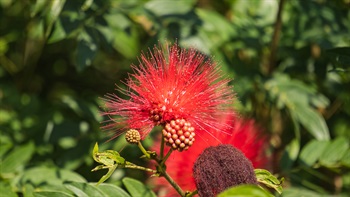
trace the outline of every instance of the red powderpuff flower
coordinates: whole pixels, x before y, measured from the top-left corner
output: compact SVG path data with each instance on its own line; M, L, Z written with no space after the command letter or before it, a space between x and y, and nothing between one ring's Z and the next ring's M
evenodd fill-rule
M262 132L260 128L256 126L254 120L245 120L241 118L232 118L232 116L224 121L235 125L234 128L225 132L217 132L215 136L203 135L196 142L196 144L185 152L173 152L167 161L167 172L182 189L186 191L194 191L196 188L192 171L194 163L200 154L209 146L216 146L220 144L230 144L242 151L247 158L252 162L254 168L268 168L268 158L266 152L268 145L268 140L266 136L262 135ZM153 183L159 188L159 194L168 197L178 196L178 194L164 178L152 178ZM160 146L159 142L153 146L153 150L158 150ZM230 133L231 135L225 134Z
M170 124L171 120L184 120L186 124L191 125L191 131L195 130L197 134L203 131L220 132L217 128L227 128L231 126L217 123L217 117L231 113L228 106L232 103L234 96L231 88L228 84L230 80L223 77L217 65L193 49L186 50L180 48L176 45L161 48L154 47L154 50L148 56L142 53L139 66L132 66L134 74L131 74L125 83L127 89L118 88L128 99L123 98L114 94L107 94L104 99L106 111L101 113L108 117L107 124L103 128L109 130L116 131L115 138L128 129L136 129L140 131L142 138L146 136L154 126Z

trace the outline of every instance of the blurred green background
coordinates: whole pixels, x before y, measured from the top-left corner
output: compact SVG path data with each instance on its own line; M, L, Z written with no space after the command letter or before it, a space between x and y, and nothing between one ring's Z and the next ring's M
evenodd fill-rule
M121 189L110 185L118 185L125 188L132 179L120 182L122 177L129 176L143 181L147 178L140 172L117 170L107 184L98 189L86 183L99 181L104 172L90 172L96 166L91 155L93 145L98 141L101 149L123 150L128 153L128 159L137 162L141 152L127 145L122 138L104 143L111 135L100 130L100 123L103 119L99 114L102 105L100 97L109 92L115 92L115 84L123 86L121 82L126 78L132 64L137 64L141 51L146 51L155 44L177 41L182 48L193 47L215 59L226 73L234 79L232 83L238 99L235 108L243 115L255 119L271 136L272 172L285 179L285 191L281 196L347 196L350 192L350 9L350 0L223 0L219 1L211 0L55 0L0 0L0 178L0 196L53 196L54 193L37 191L58 190L66 193L57 196L83 192L91 196L97 196L109 189L115 193ZM150 146L153 140L150 136L145 142L145 146ZM127 192L120 191L120 195L128 196Z

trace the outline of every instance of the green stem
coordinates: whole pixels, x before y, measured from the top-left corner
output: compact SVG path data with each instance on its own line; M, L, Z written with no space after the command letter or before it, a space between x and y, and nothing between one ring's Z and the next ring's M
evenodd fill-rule
M164 141L164 137L162 137L162 140L160 150L160 157L151 157L151 155L150 155L139 141L138 146L139 148L145 156L149 159L155 160L158 164L157 170L154 170L136 165L131 163L126 163L128 164L124 166L127 168L130 168L142 170L155 173L160 173L160 176L163 176L182 197L190 197L196 194L197 192L198 191L191 192L187 192L185 193L180 187L169 175L166 171L166 167L165 163L173 151L173 149L170 149L164 157L164 146L165 142Z
M160 150L160 160L162 160L164 156L164 145L165 141L164 143L164 137L162 133L162 138Z
M173 151L173 149L170 149L163 159L161 159L161 163L158 165L163 166L164 166L164 164L169 157Z
M198 192L196 189L195 191L191 192L186 192L185 197L191 197L199 193Z
M181 197L185 197L185 193L184 192L176 182L170 177L166 171L164 171L163 170L162 175L173 187L180 195Z
M143 146L141 142L138 142L138 146L142 153L149 159L151 158L150 155Z
M157 173L157 171L152 169L140 166L137 165L129 162L127 162L127 164L123 167L131 169L136 169L145 171L155 173Z

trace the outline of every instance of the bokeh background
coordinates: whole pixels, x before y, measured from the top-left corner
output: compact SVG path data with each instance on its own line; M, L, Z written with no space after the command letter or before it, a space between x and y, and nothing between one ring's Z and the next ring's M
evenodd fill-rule
M144 182L147 174L119 168L107 182L120 188L103 186L99 190L87 183L97 182L105 172L90 172L96 165L92 158L92 149L95 142L100 142L100 149L122 150L130 161L142 164L138 158L141 153L137 148L128 146L122 137L105 143L111 135L100 130L100 122L104 119L98 114L103 104L100 98L107 93L115 92L115 85L124 86L121 82L127 78L131 63L137 65L141 51L146 52L156 44L176 41L183 48L193 47L217 61L225 73L234 79L232 83L237 96L236 109L241 115L255 120L270 137L271 171L279 177L284 177L285 192L281 196L348 196L350 190L350 0L343 0L155 0L0 0L0 196L43 196L51 194L37 191L56 190L74 193L78 191L91 196L97 196L109 189L115 193L120 190L120 196L129 196L123 191L127 184L136 184L139 188L146 189L144 185L131 179L121 182L122 177L131 177ZM152 146L152 135L144 141L146 147ZM66 181L75 181L69 185Z

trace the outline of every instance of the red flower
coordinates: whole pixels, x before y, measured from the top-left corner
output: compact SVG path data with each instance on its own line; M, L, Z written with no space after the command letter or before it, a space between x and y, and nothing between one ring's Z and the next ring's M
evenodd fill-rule
M130 75L125 84L127 89L118 88L120 92L129 98L125 99L114 94L106 94L105 99L106 112L101 113L108 117L107 125L102 128L106 129L116 131L115 138L127 129L138 129L143 139L155 125L164 125L172 120L184 120L191 125L197 134L208 132L220 132L218 128L228 128L229 125L220 124L216 121L221 115L232 113L228 109L233 100L234 96L231 87L227 85L230 80L223 77L218 67L205 56L192 49L187 50L180 49L176 44L165 48L160 48L154 47L153 53L151 52L148 57L142 53L139 66L132 66L134 73Z
M268 167L268 162L266 152L268 144L267 138L262 136L261 130L256 126L254 120L245 120L237 118L231 118L224 121L235 125L234 128L225 132L216 132L214 138L207 134L202 136L197 140L195 145L186 151L182 152L174 151L167 161L167 172L182 189L186 191L194 191L196 188L192 172L193 166L195 161L205 148L222 144L230 144L241 150L244 154L252 163L255 168L264 168ZM174 197L179 195L164 178L151 178L155 185L160 186L159 194L166 193L164 196L170 197L174 196ZM153 146L155 151L159 149L160 144L159 142ZM226 133L230 133L232 135L227 135Z

